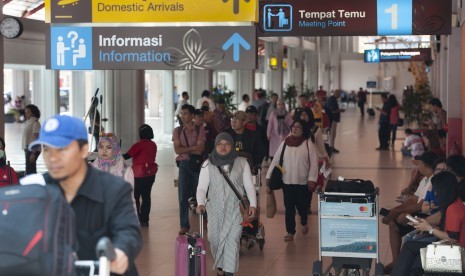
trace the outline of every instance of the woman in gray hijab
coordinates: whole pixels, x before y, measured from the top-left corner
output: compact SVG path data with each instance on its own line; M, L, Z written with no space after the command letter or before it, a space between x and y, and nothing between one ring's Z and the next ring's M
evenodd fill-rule
M229 276L238 271L239 259L239 244L242 231L242 226L243 218L240 212L239 200L228 183L220 170L224 171L238 191L243 194L245 192L250 202L249 217L255 217L257 201L250 168L245 158L239 157L233 149L233 140L230 134L224 132L217 135L215 142L215 147L208 159L204 163L200 172L198 188L197 189L198 213L202 212L206 210L208 213L208 239L210 243L212 255L214 259L213 269L218 268L217 274Z

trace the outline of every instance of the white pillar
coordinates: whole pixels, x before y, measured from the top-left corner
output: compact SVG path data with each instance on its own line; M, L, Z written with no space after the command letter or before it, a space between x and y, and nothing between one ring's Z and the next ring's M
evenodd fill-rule
M173 109L174 103L173 97L174 77L174 72L171 70L164 70L162 74L163 74L163 80L161 84L162 89L163 93L162 99L163 103L163 132L168 134L173 132L174 126L174 113Z
M162 84L162 79L160 75L162 73L159 71L154 70L150 70L145 72L148 73L149 77L148 86L148 102L149 116L152 117L159 117L160 115L159 111L160 103L160 95L164 94L163 93L162 88L161 82Z
M138 134L138 129L144 121L144 73L142 70L108 70L104 71L95 71L95 81L94 79L95 88L99 87L99 95L103 95L103 105L100 105L100 109L102 118L108 118L108 122L104 123L105 131L116 133L122 142L122 151L125 152L139 139ZM93 93L87 97L93 97ZM90 106L90 98L88 101Z
M85 94L86 89L85 82L85 72L79 71L72 71L72 81L71 90L69 93L69 106L70 110L69 111L73 116L78 117L84 117L85 113Z
M440 97L443 104L443 108L448 111L448 122L449 128L447 146L447 151L448 153L456 141L462 149L464 147L461 145L462 137L462 103L461 86L462 74L461 65L463 56L462 55L462 39L461 34L462 32L460 28L452 28L452 32L451 35L447 36L448 44L447 51L445 51L447 56L446 65L447 70L446 79L442 79L446 84L446 90L440 92Z
M243 94L247 94L252 97L253 96L254 86L254 70L233 70L236 71L234 75L235 76L236 90L235 88L236 96L236 100L235 102L239 104L242 100L242 96Z
M15 100L16 96L19 96L26 95L28 90L29 90L29 71L21 70L17 69L13 69L13 76L12 99Z
M48 118L54 115L59 114L59 70L46 70L45 68L40 71L41 75L40 78L42 81L40 87L42 88L34 94L33 99L33 103L38 107L41 112L41 117L40 121L42 122Z
M195 106L203 91L206 90L211 90L211 89L213 85L213 71L211 70L190 70L192 71L188 71L188 81L190 78L190 88L189 86L190 91L188 91L190 96L191 101L190 99L191 104Z
M272 91L280 96L280 99L283 95L283 72L282 68L283 54L283 49L282 38L279 38L279 42L265 42L265 79L266 87L265 87L268 91ZM270 69L269 60L271 56L277 57L277 68L274 70Z

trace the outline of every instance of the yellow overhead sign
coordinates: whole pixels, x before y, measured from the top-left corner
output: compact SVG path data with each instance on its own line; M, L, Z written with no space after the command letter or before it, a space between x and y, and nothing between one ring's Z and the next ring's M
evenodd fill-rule
M159 22L257 22L258 18L258 0L90 0L45 0L46 14L46 22L57 23L83 23L87 22L100 23L126 23Z

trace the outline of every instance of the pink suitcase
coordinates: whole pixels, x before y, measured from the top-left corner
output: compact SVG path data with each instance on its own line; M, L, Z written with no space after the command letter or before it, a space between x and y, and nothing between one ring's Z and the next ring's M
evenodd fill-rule
M196 233L192 234L180 235L176 238L175 251L175 276L206 276L206 256L205 245L203 237L203 214L200 214L200 234Z

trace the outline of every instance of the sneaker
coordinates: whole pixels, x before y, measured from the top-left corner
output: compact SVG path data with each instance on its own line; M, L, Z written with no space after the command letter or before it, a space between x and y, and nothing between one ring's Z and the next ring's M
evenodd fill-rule
M179 235L184 235L188 233L189 229L190 228L183 227L179 230L178 234L179 232Z
M302 231L303 235L304 235L308 234L309 230L309 229L308 225L302 225Z
M284 236L284 241L293 241L294 237L293 239L294 235L289 233L288 234Z

